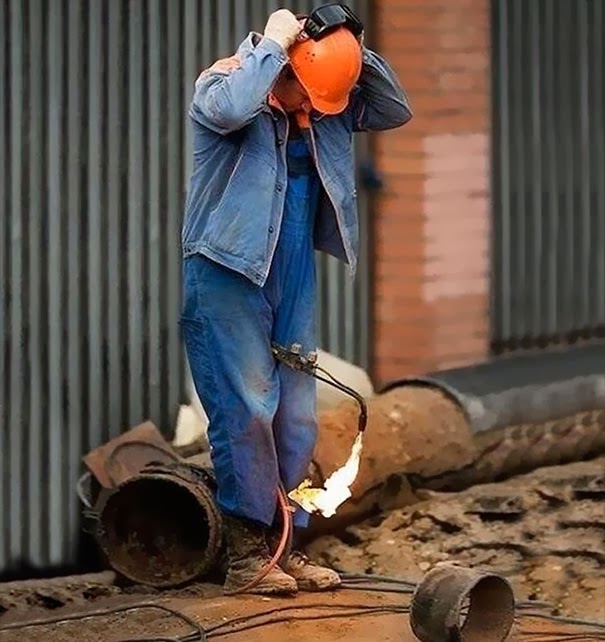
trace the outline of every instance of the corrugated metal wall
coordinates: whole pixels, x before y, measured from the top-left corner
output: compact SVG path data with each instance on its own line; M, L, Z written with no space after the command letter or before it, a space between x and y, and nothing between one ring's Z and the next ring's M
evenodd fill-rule
M80 455L123 430L149 417L167 430L172 426L182 393L183 374L178 322L180 299L180 229L183 198L190 165L190 128L185 115L197 73L216 58L231 53L250 28L262 29L269 11L285 5L302 12L317 3L225 0L0 0L0 282L2 289L0 312L0 574L27 567L42 568L70 565L77 561L80 519L74 488L81 470ZM321 346L366 365L368 360L368 245L363 248L359 280L353 285L340 264L320 257ZM362 239L368 239L368 216L362 214ZM360 150L367 153L367 141L360 142Z
M493 0L494 180L494 260L493 343L496 351L602 335L605 328L605 99L604 68L605 3L600 0Z

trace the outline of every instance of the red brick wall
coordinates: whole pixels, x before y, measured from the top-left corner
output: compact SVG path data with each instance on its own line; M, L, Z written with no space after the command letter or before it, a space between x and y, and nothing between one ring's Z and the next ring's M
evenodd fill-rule
M376 136L377 165L386 186L375 202L375 341L374 378L380 383L402 376L484 360L488 350L489 198L490 91L489 86L489 0L377 0L376 47L394 67L408 93L415 117L406 127Z

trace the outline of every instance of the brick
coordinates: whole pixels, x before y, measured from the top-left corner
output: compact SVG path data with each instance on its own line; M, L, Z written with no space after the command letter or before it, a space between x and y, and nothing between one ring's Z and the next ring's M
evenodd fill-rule
M387 284L393 280L398 280L404 278L419 284L423 282L426 278L426 271L427 261L425 255L421 254L411 244L404 250L403 255L398 257L397 261L389 260L382 260L375 263L374 277L377 284Z
M456 70L473 76L476 72L487 73L490 68L490 61L480 49L464 51L445 51L441 49L437 49L432 55L432 62L438 68L444 70Z
M384 150L385 155L391 156L395 161L393 164L397 169L398 174L402 174L408 176L417 176L421 177L425 175L426 171L425 164L425 157L421 155L396 155Z
M421 279L417 279L403 278L403 274L401 278L377 279L375 286L376 290L375 313L378 314L379 310L390 311L403 308L412 301L422 302L423 283Z
M409 246L402 246L401 249L392 249L383 242L376 243L376 253L381 253L381 259L380 263L376 262L376 266L388 266L388 268L379 268L381 271L376 270L375 278L377 283L379 278L387 282L409 272L408 264L413 261L421 265L425 265L425 259L424 255L417 256L416 251Z
M404 11L398 11L388 10L384 11L378 10L376 18L376 27L381 36L387 33L398 33L398 31L403 29L410 30L417 30L425 33L434 28L436 19L442 11L432 3L428 1L425 5L419 4ZM384 1L379 4L383 7L389 7L389 5L395 5L395 2Z
M374 238L376 243L376 250L383 252L383 257L376 261L376 265L385 266L383 265L404 266L411 262L424 264L426 257L424 245L421 235L412 231L398 234L384 232L382 226ZM395 263L391 259L395 257L398 259Z
M410 56L406 61L406 65L401 71L401 81L408 94L413 95L418 92L427 91L434 91L439 89L440 79L440 75L427 69L424 59Z
M387 310L385 310L381 325L383 329L382 334L377 334L376 339L376 344L383 347L377 348L378 352L384 351L384 347L391 345L397 347L398 344L409 342L419 343L428 345L432 339L431 334L431 330L428 325L424 322L423 315L425 314L417 304L409 303L405 308L401 307L398 310L400 314L399 318L395 317ZM396 348L392 355L397 356Z
M425 158L425 154L422 148L423 137L419 136L415 137L406 137L401 133L397 132L390 136L380 135L376 137L375 150L378 155L388 158L396 155L398 162L405 160L409 162L414 161L424 163Z
M378 343L375 350L376 357L389 357L403 359L407 361L416 360L423 360L430 356L434 359L434 354L429 340L420 335L403 334L398 336L396 343Z
M389 30L382 33L380 40L376 43L379 49L383 49L387 47L392 51L404 53L408 55L419 52L426 53L426 34L416 29L411 28L407 25L403 28L399 28L393 27Z
M377 207L383 207L397 215L398 207L402 198L413 200L423 199L425 195L422 177L405 176L404 174L394 173L397 169L397 163L396 159L383 159L383 163L381 169L381 173L384 183L383 189L377 203Z

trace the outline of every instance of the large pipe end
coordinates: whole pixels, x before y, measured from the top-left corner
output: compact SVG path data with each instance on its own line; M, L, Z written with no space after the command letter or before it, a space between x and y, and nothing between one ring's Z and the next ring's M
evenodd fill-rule
M211 490L199 479L190 474L181 474L167 468L161 472L145 472L124 482L114 491L103 495L99 500L97 538L112 567L123 576L137 583L158 587L174 587L203 576L216 568L220 553L222 538L222 528L220 516L213 502Z

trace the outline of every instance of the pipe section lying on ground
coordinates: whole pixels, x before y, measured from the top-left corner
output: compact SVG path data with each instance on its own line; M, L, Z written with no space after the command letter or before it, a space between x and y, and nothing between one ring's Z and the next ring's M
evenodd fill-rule
M385 387L380 394L368 401L368 422L359 474L352 488L352 496L330 520L314 516L311 530L317 534L331 531L381 510L397 508L418 501L416 489L460 490L474 484L488 482L541 467L579 460L605 452L605 345L498 360L490 363L436 373L425 377L399 380ZM357 407L347 400L339 407L320 415L319 438L314 458L315 486L345 462L356 430Z
M98 523L96 533L97 541L114 569L133 582L158 587L174 587L209 574L219 566L222 550L222 521L213 499L214 483L208 471L191 463L183 462L178 464L151 466L123 482L115 489L101 492L96 508Z
M410 622L413 632L421 642L440 642L448 640L457 640L461 642L503 642L508 636L514 623L515 607L514 595L510 584L501 576L476 569L471 569L449 564L444 564L436 567L426 575L416 589L411 605Z

